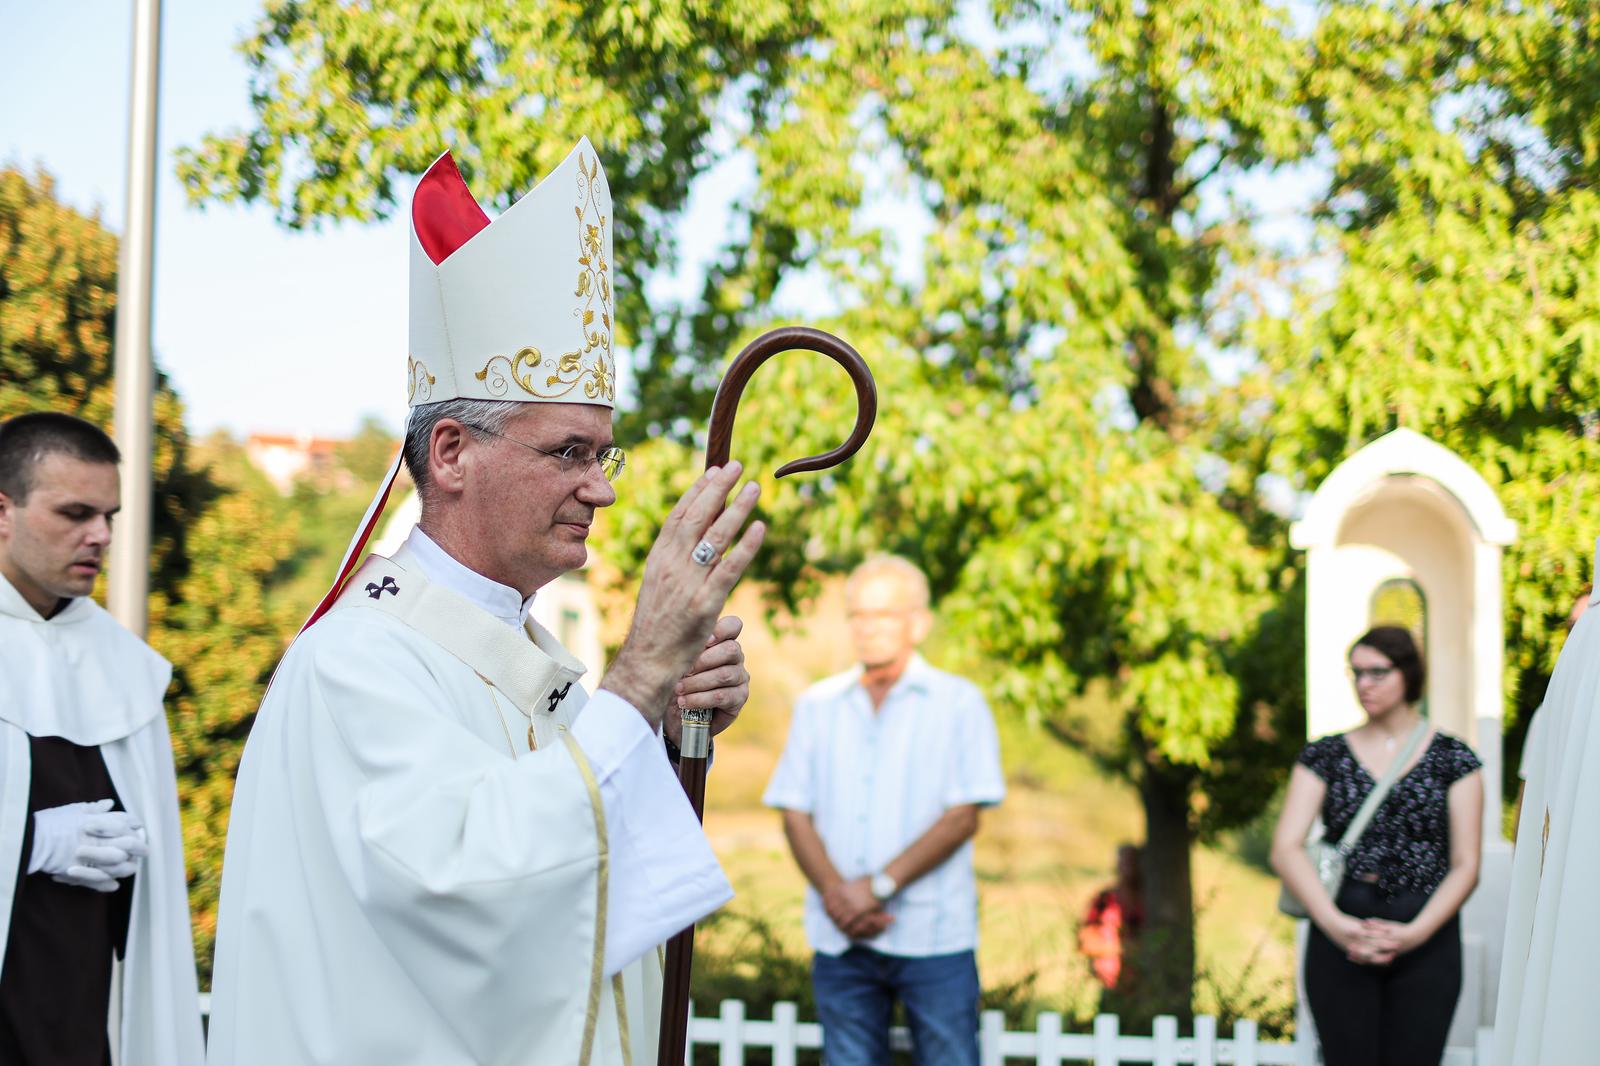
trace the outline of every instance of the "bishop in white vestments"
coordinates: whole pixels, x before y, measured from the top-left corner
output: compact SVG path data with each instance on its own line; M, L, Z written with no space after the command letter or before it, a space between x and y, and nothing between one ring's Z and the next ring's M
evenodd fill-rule
M1595 1014L1596 958L1600 956L1600 913L1595 909L1596 886L1600 884L1600 637L1600 610L1583 612L1564 645L1523 760L1526 778L1516 841L1496 1019L1493 1062L1500 1066L1577 1066L1600 1063L1600 1022Z
M100 429L69 415L39 412L0 423L0 857L0 916L0 1064L26 1066L199 1066L203 1052L176 783L163 701L171 666L89 598L110 538L110 522L120 503L116 448Z
M705 474L666 521L650 557L631 630L593 697L577 683L586 669L528 616L537 588L585 562L587 532L625 461L610 432L614 389L611 199L594 151L586 140L536 189L490 225L447 155L432 166L413 196L411 252L410 418L403 456L422 500L422 519L393 558L370 557L351 573L389 487L379 492L330 594L282 661L248 739L237 783L223 874L209 1047L213 1065L587 1066L655 1063L664 940L726 902L732 894L670 764L674 705L709 707L726 726L749 695L736 619L717 617L764 534L759 522L744 528L757 494L750 484L722 509L740 474L737 463Z

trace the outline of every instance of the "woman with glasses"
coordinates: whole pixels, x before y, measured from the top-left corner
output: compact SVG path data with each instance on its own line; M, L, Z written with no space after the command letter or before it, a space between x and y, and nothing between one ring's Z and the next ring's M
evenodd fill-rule
M1312 923L1305 955L1305 988L1327 1066L1430 1066L1441 1062L1463 975L1458 912L1477 884L1483 799L1479 759L1463 741L1427 726L1419 710L1426 668L1408 629L1382 625L1363 635L1349 651L1349 675L1368 720L1351 732L1315 739L1303 749L1293 770L1272 845L1271 864L1306 909ZM1304 844L1319 815L1327 842L1339 842L1365 798L1409 746L1410 752L1390 791L1347 856L1345 878L1332 898L1320 882ZM1413 747L1407 743L1419 726L1423 734Z

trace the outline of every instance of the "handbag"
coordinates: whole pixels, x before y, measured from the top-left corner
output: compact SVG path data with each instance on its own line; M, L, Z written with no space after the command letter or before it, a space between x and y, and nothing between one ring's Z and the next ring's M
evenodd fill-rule
M1331 843L1315 834L1305 844L1306 851L1319 880L1331 899L1336 899L1344 878L1348 857L1355 848L1369 823L1399 777L1401 770L1408 765L1428 727L1427 719L1420 719L1404 745L1382 777L1364 800L1345 832L1337 842ZM1309 918L1308 910L1284 883L1280 889L1278 908L1284 914L1297 918Z

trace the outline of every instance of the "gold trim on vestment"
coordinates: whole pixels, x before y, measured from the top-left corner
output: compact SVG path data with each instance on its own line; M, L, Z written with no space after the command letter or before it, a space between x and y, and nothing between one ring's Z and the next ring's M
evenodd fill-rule
M514 760L519 756L516 749L509 730L509 725L499 705L493 684L481 674L477 674L487 687L498 718L502 726L511 756Z
M609 858L607 827L598 783L586 755L567 729L562 726L560 735L572 755L587 788L595 821L598 860L595 932L590 986L584 1031L578 1066L588 1066L592 1057L601 999L607 913Z
M511 738L508 721L502 711L495 695L495 685L480 673L477 675L489 688L492 699L503 728L513 759L517 758L519 754ZM539 750L532 715L513 703L516 708L528 722L527 735L528 751L533 752Z
M631 1034L627 1016L623 974L619 972L613 976L613 991L619 1030L619 1039L624 1066L632 1066L631 1043Z

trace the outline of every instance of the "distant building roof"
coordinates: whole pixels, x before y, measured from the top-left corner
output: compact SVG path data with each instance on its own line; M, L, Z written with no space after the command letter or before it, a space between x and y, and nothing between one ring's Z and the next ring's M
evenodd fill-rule
M246 447L268 447L291 448L313 453L330 453L336 451L346 441L330 438L324 438L307 435L296 435L253 433L246 439Z
M246 458L281 492L286 493L291 490L295 481L304 474L329 472L340 449L346 442L338 439L299 435L251 433L245 441Z

